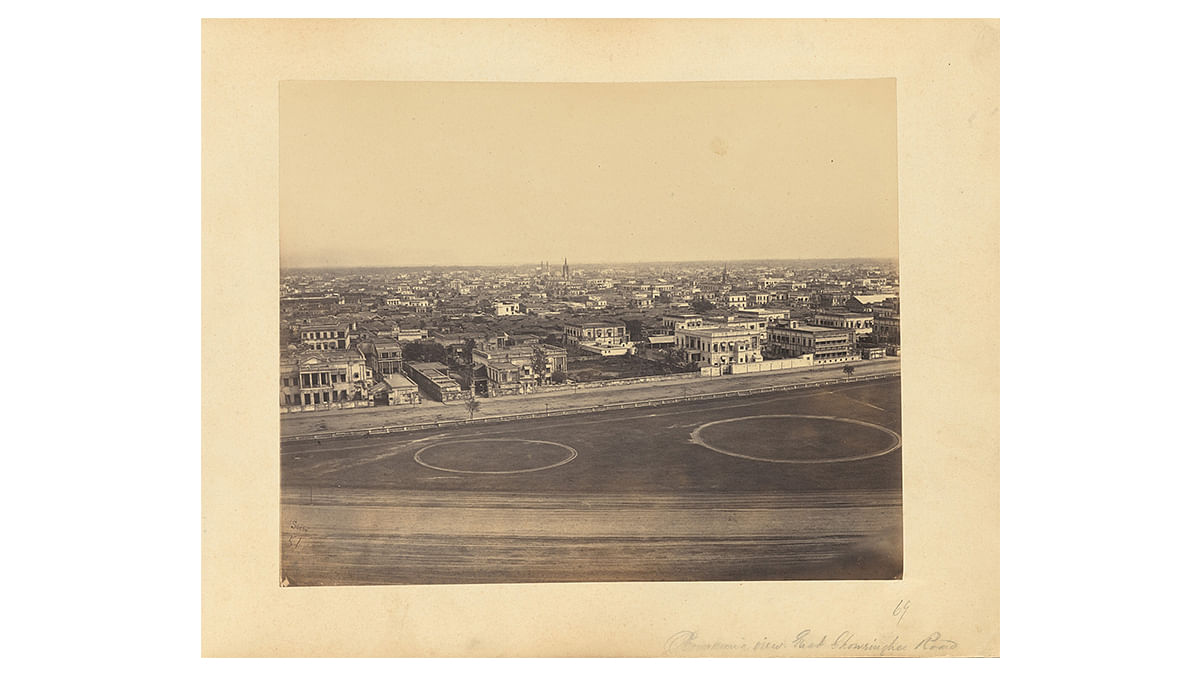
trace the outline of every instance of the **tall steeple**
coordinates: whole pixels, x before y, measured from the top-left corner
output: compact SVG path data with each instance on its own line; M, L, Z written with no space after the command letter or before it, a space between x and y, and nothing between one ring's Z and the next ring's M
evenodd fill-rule
M563 262L562 271L562 275L563 279L569 279L570 275L569 272L569 268L566 257L564 257Z
M727 263L726 263L723 268L721 283L723 284L727 283Z

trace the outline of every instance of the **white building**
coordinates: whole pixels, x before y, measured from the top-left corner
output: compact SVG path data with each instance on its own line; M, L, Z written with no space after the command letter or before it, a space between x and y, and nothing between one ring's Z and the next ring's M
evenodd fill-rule
M498 300L494 302L493 306L496 316L511 316L520 314L520 303L514 300L509 300Z
M874 315L844 312L821 312L816 314L810 322L814 325L831 328L848 329L854 330L856 339L863 339L868 338L872 335L875 319Z
M689 360L711 366L757 362L762 360L761 350L763 346L757 328L711 327L677 328L675 334L675 346L687 352Z

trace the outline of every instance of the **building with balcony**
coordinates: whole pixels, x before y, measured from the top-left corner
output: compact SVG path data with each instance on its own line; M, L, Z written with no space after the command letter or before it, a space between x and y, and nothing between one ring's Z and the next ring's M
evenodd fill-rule
M318 350L281 354L280 407L313 410L347 407L342 404L366 401L372 375L364 356L356 350Z
M402 372L402 346L399 341L387 338L376 338L370 342L359 345L359 350L366 359L377 380L382 380L387 375Z
M676 314L672 313L663 315L661 319L662 325L667 330L673 335L675 331L681 328L697 328L702 326L704 322L704 318L698 314L690 313L684 313Z
M312 350L343 350L348 348L351 342L350 335L351 325L343 322L331 322L329 323L317 323L301 327L299 332L301 343Z
M711 326L694 328L680 328L675 331L675 347L686 351L690 361L698 362L703 366L722 366L730 364L758 362L762 360L762 345L757 328L746 328Z
M566 322L564 326L564 337L566 341L574 344L591 343L607 345L622 345L628 342L627 329L623 322L595 321L591 322Z
M825 327L847 329L854 330L856 340L870 340L875 322L875 317L869 314L865 314L845 312L817 312L809 322L814 325Z
M768 349L777 355L785 357L796 357L812 353L814 365L818 365L858 360L859 356L853 330L809 325L794 320L786 324L778 323L767 326Z

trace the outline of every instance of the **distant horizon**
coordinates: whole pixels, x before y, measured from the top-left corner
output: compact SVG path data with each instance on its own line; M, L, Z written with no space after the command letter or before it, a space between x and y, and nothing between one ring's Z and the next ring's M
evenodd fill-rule
M568 266L613 266L707 264L718 266L726 264L764 263L825 262L877 261L899 262L897 256L849 256L844 257L788 258L761 258L685 260L607 261L587 261L575 262L567 259ZM537 267L544 261L531 261L514 263L410 264L343 264L281 265L279 270L350 269L440 268L483 268L506 267ZM562 259L546 261L550 264L551 271L561 269Z

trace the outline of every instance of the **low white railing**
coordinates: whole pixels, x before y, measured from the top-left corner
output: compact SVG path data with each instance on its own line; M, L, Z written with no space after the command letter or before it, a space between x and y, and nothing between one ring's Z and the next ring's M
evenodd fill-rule
M853 376L819 381L766 386L732 391L685 395L666 398L607 404L485 417L463 420L454 420L375 427L365 429L304 434L281 437L281 443L289 443L350 437L371 436L402 432L446 428L548 417L591 413L631 408L650 407L695 401L748 396L767 393L799 390L827 385L878 380L899 377L901 373L882 373L869 375Z

